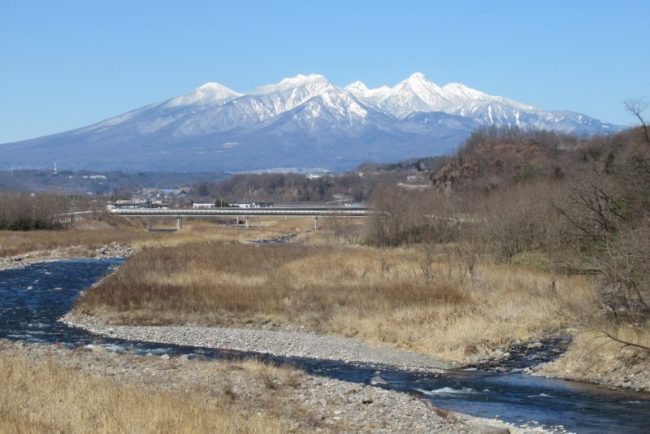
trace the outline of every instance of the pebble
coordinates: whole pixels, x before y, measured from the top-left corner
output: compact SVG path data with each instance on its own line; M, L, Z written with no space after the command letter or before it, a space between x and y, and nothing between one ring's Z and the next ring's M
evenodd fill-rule
M402 369L440 373L450 368L450 364L426 355L385 347L374 347L358 339L327 335L323 336L303 331L287 330L266 330L242 328L209 327L195 326L114 326L108 327L91 317L78 317L70 314L61 319L64 323L87 330L95 334L129 340L153 342L178 345L226 349L238 351L268 353L281 356L312 358L393 366ZM377 378L378 383L384 380Z
M336 426L333 432L412 433L457 433L463 431L470 433L500 433L509 432L510 425L503 422L454 413L452 418L440 417L427 402L414 396L389 390L321 377L312 377L303 373L300 384L292 388L292 395L284 397L286 406L290 401L299 403L308 409L309 420ZM111 326L114 332L111 336L128 339L204 347L220 347L223 342L229 342L229 349L270 352L281 355L287 350L286 341L292 342L292 356L332 358L381 364L438 372L444 364L427 356L385 348L375 348L357 340L332 336L320 336L303 332L195 327L163 327ZM209 366L213 363L188 360L177 365L175 369L149 370L146 378L153 379L159 384L168 384L170 374L191 372L198 384L209 384L205 376L214 375L215 370L197 371L197 366ZM227 382L238 397L255 397L259 392L259 384L247 385L236 381L231 374L227 379L215 380L216 384ZM81 320L85 328L94 333L107 334L109 328L86 319ZM323 426L311 426L309 422L301 421L299 430L316 432ZM170 355L164 354L158 358L139 357L155 366L156 360L167 360ZM370 384L380 385L386 381L376 374ZM72 319L69 315L64 321L69 323ZM75 318L75 324L79 324L80 318Z
M526 348L529 349L538 349L543 348L544 345L540 342L534 342L526 345Z

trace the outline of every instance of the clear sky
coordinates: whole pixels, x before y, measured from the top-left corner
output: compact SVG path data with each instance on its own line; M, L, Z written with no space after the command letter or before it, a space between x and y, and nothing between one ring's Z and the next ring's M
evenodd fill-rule
M582 112L606 121L627 125L634 121L623 109L623 100L650 96L650 0L442 1L333 1L134 1L0 0L0 144L80 127L141 106L181 95L208 81L217 81L240 92L299 73L322 73L338 86L360 79L370 86L394 84L415 71L423 72L436 83L459 82L492 94L502 95L546 109L564 109Z

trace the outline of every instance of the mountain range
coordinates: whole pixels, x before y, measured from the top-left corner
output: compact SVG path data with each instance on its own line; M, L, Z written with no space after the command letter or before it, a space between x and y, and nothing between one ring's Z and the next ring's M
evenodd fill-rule
M0 145L0 168L45 168L55 164L65 169L187 171L239 171L306 169L347 170L365 161L386 162L450 152L480 126L515 126L526 129L544 129L588 135L616 132L622 128L575 112L546 111L500 96L493 96L457 83L439 86L420 73L414 74L392 87L369 88L359 80L341 88L318 74L298 75L273 84L260 86L243 95L218 83L206 83L188 94L131 111L83 128L24 141Z

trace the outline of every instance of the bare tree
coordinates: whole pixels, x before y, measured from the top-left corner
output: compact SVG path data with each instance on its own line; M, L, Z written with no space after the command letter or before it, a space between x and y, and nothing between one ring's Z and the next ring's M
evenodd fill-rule
M624 104L628 112L635 116L639 121L643 130L645 141L650 147L650 134L646 123L642 115L642 114L648 107L648 103L640 99L635 100L628 100L624 102Z

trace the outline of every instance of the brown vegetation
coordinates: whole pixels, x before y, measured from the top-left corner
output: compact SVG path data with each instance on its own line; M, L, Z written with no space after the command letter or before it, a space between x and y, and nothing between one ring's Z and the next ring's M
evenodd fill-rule
M156 245L171 246L193 241L208 240L239 241L244 242L256 239L272 239L291 232L302 233L314 227L311 219L297 218L287 219L252 219L252 227L246 228L229 225L219 225L215 222L204 220L189 220L184 223L182 232L149 232L147 220L139 219L110 218L109 223L102 221L79 221L71 228L62 230L24 231L0 231L0 257L10 256L39 251L43 253L55 249L72 249L77 256L94 255L96 249L113 242L128 245L137 250L143 247ZM152 222L154 228L175 228L175 221L167 218Z
M55 229L63 227L60 216L60 214L68 212L70 199L64 196L47 194L31 195L23 193L2 193L0 196L0 230L20 230L22 231L44 229Z
M563 326L568 322L557 314L564 297L575 302L592 295L593 288L578 278L552 280L548 274L517 269L511 266L467 261L455 248L442 246L435 250L415 248L385 249L362 247L286 245L264 247L210 242L186 244L171 250L157 248L145 249L122 266L118 271L84 294L75 308L76 313L89 313L117 323L148 324L191 323L240 326L248 324L302 325L315 332L356 336L372 342L418 351L451 360L464 360L473 354L487 353L493 345L506 345L513 339L526 339Z
M127 244L145 236L146 232L130 227L122 227L118 228L107 226L97 230L89 229L48 230L33 232L0 231L0 257L17 255L29 252L42 251L74 247L78 247L81 252L92 252L96 249L112 242Z
M575 337L574 341L565 354L558 360L541 366L538 370L539 374L579 381L596 383L609 387L622 387L650 392L650 360L644 352L630 346L623 346L618 342L599 332L583 328ZM643 331L625 326L619 326L618 329L611 328L612 334L628 341L638 342L650 348L650 327Z
M547 131L527 131L516 128L503 128L491 127L475 131L454 156L433 174L431 178L435 186L456 191L476 190L487 191L505 185L513 181L521 182L536 178L561 178L579 164L586 149L577 136Z
M482 262L488 258L513 264L523 264L547 271L552 282L561 275L592 275L593 296L561 303L555 315L570 318L580 329L596 332L619 347L631 347L641 351L650 351L644 337L650 332L650 284L647 260L650 256L650 146L646 128L638 128L613 136L579 140L575 137L543 132L523 132L516 129L491 129L475 133L452 160L431 177L439 188L433 192L413 193L394 187L378 190L373 203L378 213L371 219L367 241L376 245L453 242L468 260ZM632 333L622 333L630 328Z
M245 415L238 411L226 400L208 399L198 391L172 392L131 383L125 383L65 368L53 360L39 361L28 361L20 357L0 354L0 433L55 432L78 433L100 432L107 433L193 433L200 432L223 433L277 433L286 431L280 419L260 411L252 415Z

